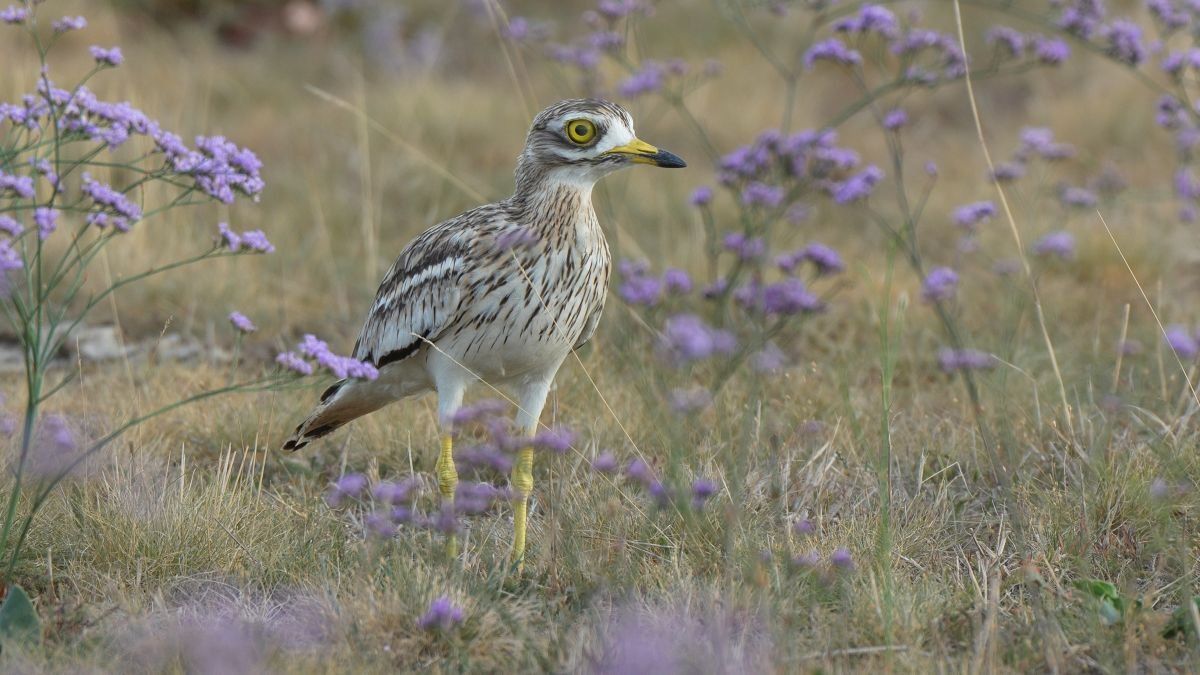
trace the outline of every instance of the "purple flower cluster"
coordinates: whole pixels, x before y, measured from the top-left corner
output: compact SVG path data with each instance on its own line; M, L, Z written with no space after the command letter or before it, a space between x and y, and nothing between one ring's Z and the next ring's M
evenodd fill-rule
M1043 257L1056 257L1062 260L1069 260L1075 256L1075 238L1071 233L1064 231L1057 231L1045 235L1034 244L1033 249L1034 254Z
M433 600L426 612L418 621L418 625L421 629L431 631L435 630L448 631L460 625L464 620L464 611L453 603L446 595Z
M1172 325L1167 327L1164 333L1164 340L1180 359L1190 361L1200 355L1200 338L1181 325Z
M33 178L26 176L9 175L0 170L0 196L11 195L24 199L33 199L35 192Z
M980 223L984 222L996 215L996 205L990 201L983 201L968 204L958 207L953 212L953 219L956 225L968 231L974 231Z
M805 68L811 70L817 62L824 61L840 65L856 65L862 63L862 56L858 51L851 49L841 40L837 38L828 38L812 45L804 54L803 61Z
M900 30L896 17L890 10L878 5L866 4L860 7L857 14L844 18L834 23L833 27L835 31L856 34L865 34L874 33L888 40L894 39Z
M892 42L891 52L910 61L916 61L921 57L928 57L918 65L910 65L906 75L907 79L917 83L929 85L935 83L940 79L954 80L963 77L966 71L966 59L959 47L957 40L954 36L927 29L912 27L904 34Z
M766 251L765 241L760 237L749 237L740 232L730 232L724 236L722 242L724 249L733 253L741 260L750 261L762 259Z
M954 297L959 281L959 275L953 269L946 267L936 267L929 271L922 284L922 298L928 302L939 302L948 300Z
M85 221L102 229L110 225L120 232L127 232L142 216L141 208L122 193L105 184L95 181L85 172L83 176L81 192L93 202Z
M249 318L240 312L234 311L229 314L228 319L233 326L240 332L244 334L248 334L256 331L257 327Z
M957 350L949 348L944 348L938 351L937 358L939 366L943 371L948 373L961 370L983 370L993 368L996 364L996 358L992 355L978 350L967 348Z
M812 264L818 276L826 276L838 273L845 269L845 265L840 255L835 249L818 242L813 242L802 248L795 251L777 256L775 260L776 266L782 271L790 275L796 273L802 263L807 262Z
M803 281L795 277L788 277L780 281L767 284L752 281L735 290L733 296L740 305L750 311L759 311L768 316L805 314L821 311L825 307L819 298L808 290Z
M224 247L233 252L244 250L262 253L271 253L276 250L261 230L250 230L239 233L233 232L227 223L221 221L218 225L218 235L217 240L218 246Z
M15 5L11 5L0 11L0 22L11 25L19 25L28 20L28 12L25 8Z
M630 304L652 307L658 304L662 298L664 285L663 281L654 275L649 274L649 265L643 262L624 260L618 264L618 271L623 279L618 286L617 292L624 301Z
M52 30L59 34L74 31L83 30L88 25L84 16L64 16L52 23Z
M121 65L124 60L123 54L119 47L105 48L98 46L91 46L89 50L97 65L111 67L115 67Z
M678 363L694 362L718 355L730 355L737 347L736 337L729 331L713 328L698 316L690 314L681 314L669 318L665 323L660 340L660 349L672 360Z
M38 231L38 236L40 240L45 240L55 231L59 214L58 210L48 207L37 207L33 213L33 219Z
M378 377L378 370L371 364L348 357L335 354L329 348L327 343L310 334L306 334L296 349L299 353L311 359L335 376L341 379L349 378L373 380Z
M284 368L303 375L310 375L315 371L309 359L340 379L350 378L373 380L378 377L378 371L373 365L348 357L335 354L329 349L327 343L307 333L295 351L286 351L277 355L276 362Z

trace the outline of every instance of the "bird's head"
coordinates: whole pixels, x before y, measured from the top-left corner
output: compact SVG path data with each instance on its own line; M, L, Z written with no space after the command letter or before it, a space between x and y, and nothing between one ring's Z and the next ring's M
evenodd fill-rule
M686 167L685 162L675 154L658 148L635 137L632 117L627 110L614 103L597 99L570 99L554 104L538 114L532 123L518 167L518 185L533 176L521 176L526 173L558 182L574 182L589 185L608 173L636 164L646 164L667 168Z

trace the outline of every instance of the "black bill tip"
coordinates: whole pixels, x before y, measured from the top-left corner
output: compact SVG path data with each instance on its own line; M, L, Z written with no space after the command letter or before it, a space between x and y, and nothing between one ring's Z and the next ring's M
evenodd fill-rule
M675 154L668 151L659 149L656 153L648 157L656 166L664 168L683 168L687 166L685 161Z

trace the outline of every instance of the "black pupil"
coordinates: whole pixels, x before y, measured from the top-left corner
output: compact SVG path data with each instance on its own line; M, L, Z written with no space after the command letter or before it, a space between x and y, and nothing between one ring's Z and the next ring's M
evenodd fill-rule
M583 137L587 135L588 129L585 125L581 124L577 124L574 128L575 135L579 137Z

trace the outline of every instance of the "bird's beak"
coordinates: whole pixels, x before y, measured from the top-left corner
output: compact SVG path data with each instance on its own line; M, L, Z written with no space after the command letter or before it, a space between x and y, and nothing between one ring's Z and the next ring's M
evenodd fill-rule
M604 154L616 154L625 156L635 163L648 164L666 168L679 168L686 167L684 160L678 156L668 151L660 149L639 139L634 139L630 143L610 149Z

